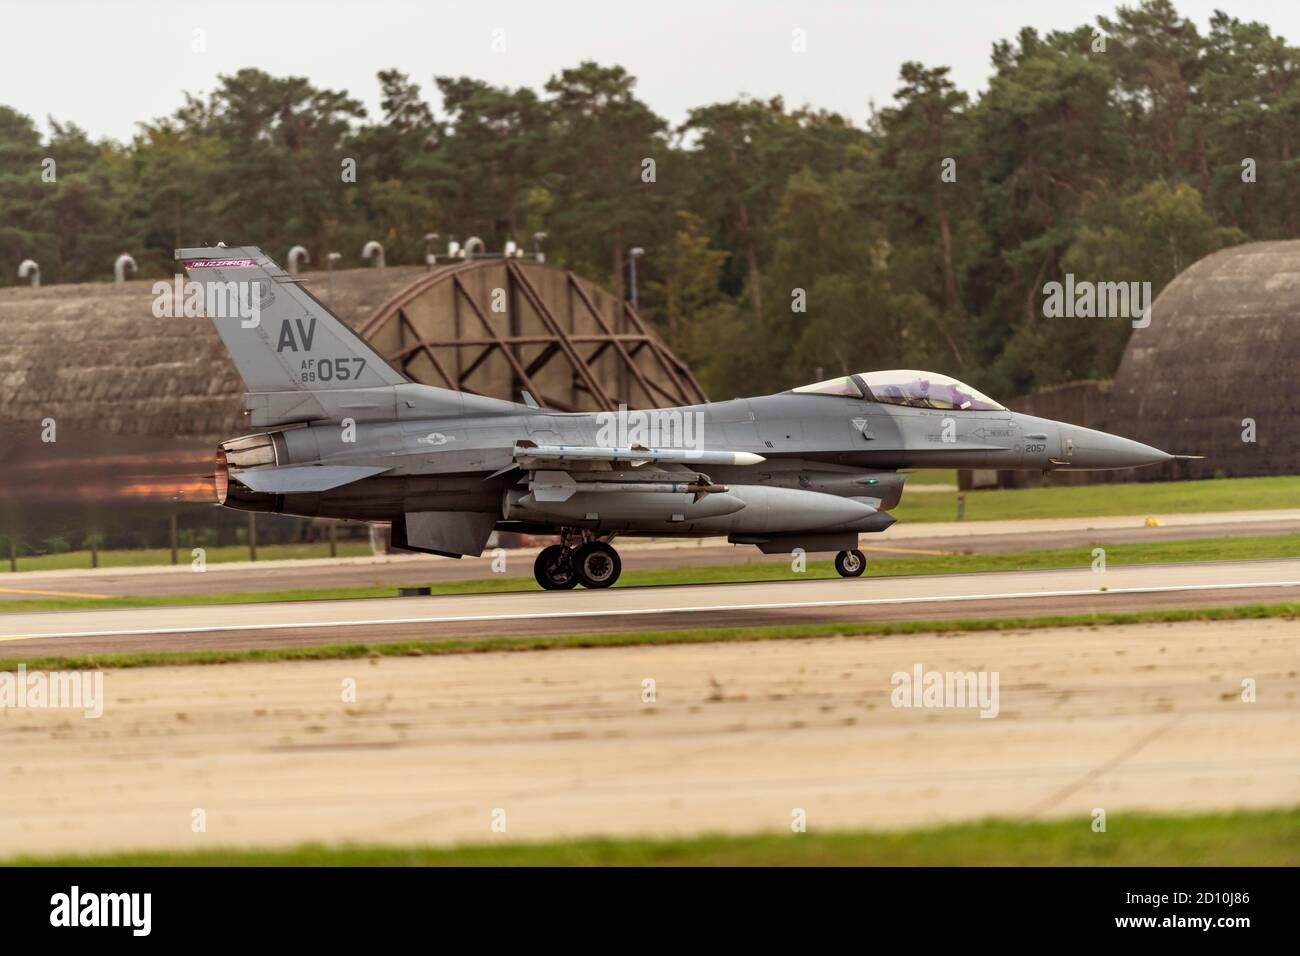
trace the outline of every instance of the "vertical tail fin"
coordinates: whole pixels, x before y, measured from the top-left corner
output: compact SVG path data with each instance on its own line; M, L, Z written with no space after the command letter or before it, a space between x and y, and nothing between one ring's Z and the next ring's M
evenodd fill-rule
M204 289L204 313L212 320L246 387L246 407L254 416L254 425L334 417L339 406L394 405L394 397L380 398L368 389L389 391L410 381L394 369L367 343L257 247L177 249L176 256L190 280ZM348 396L333 393L361 393L354 404Z

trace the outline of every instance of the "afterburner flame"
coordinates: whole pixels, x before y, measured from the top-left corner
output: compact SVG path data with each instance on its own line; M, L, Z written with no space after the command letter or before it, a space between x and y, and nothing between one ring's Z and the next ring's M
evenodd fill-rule
M213 478L213 488L218 504L224 505L227 499L229 484L229 475L226 452L224 447L218 447L215 460L215 470Z
M156 500L161 501L208 502L213 501L214 479L205 460L191 452L166 454L112 455L86 457L61 457L50 460L28 460L15 462L5 471L3 498L17 503L100 502Z

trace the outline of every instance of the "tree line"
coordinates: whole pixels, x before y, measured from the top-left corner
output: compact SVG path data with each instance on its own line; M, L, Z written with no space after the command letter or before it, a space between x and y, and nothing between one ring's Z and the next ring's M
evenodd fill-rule
M700 106L674 127L638 98L635 78L619 67L586 62L552 76L540 89L496 87L475 78L436 76L430 91L395 69L379 73L380 114L371 116L351 94L249 68L224 77L207 97L192 96L171 116L143 122L131 142L94 141L76 125L50 120L47 134L30 118L0 105L0 284L17 284L17 263L38 259L46 282L103 281L122 250L134 255L142 276L169 276L173 248L203 243L258 244L278 258L301 243L317 265L333 250L352 266L369 238L382 241L390 264L423 262L428 232L447 240L480 236L494 250L544 231L547 258L624 292L631 246L646 250L637 267L640 305L716 399L762 392L866 368L922 367L957 375L995 395L1011 397L1048 384L1112 375L1132 328L1125 320L1044 318L1043 285L1067 275L1100 282L1150 281L1157 291L1190 263L1225 244L1295 236L1300 179L1300 52L1264 25L1217 13L1203 32L1168 0L1147 0L1073 29L1043 34L1031 28L993 46L987 87L975 95L956 89L945 66L903 63L894 100L859 125L833 112L752 98Z

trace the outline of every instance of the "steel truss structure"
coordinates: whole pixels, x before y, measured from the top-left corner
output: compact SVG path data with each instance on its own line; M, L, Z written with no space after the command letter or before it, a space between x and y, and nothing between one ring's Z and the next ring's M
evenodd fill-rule
M436 267L382 304L358 329L395 366L418 382L518 401L522 391L530 393L542 407L563 411L591 411L688 405L707 401L693 374L628 303L568 270L529 260L496 257L470 260Z

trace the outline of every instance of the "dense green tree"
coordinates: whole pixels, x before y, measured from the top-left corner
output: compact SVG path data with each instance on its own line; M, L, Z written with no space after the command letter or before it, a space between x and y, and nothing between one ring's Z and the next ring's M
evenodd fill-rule
M806 169L792 176L783 194L773 228L777 238L769 274L769 291L764 338L772 367L780 370L780 381L788 387L817 378L872 368L928 363L939 350L939 310L925 296L897 282L892 267L893 248L880 225L864 221L847 198L850 172L824 178Z
M574 263L587 263L606 277L620 296L625 288L625 254L631 245L645 245L649 235L666 233L672 210L659 179L671 174L666 123L635 96L635 80L620 67L604 67L591 61L552 77L546 84L550 129L541 163L545 184L555 198L550 217L560 250Z
M1170 176L1197 158L1194 154L1205 146L1190 134L1190 118L1202 69L1202 41L1194 24L1178 14L1170 0L1150 0L1135 7L1120 7L1114 18L1098 17L1098 23L1106 44L1103 55L1114 75L1114 97L1135 166L1142 176Z
M831 173L847 162L849 147L862 142L865 136L836 114L808 111L787 112L781 97L767 101L748 99L693 109L678 132L688 140L686 188L691 207L701 214L724 248L732 253L730 290L746 292L754 318L763 315L763 270L773 246L769 226L789 177L805 167L821 173Z
M963 113L968 99L949 81L947 67L929 69L910 61L901 67L902 86L895 92L896 107L882 110L877 117L880 145L877 162L871 165L875 174L864 179L870 190L866 203L881 208L895 250L893 272L898 280L932 297L943 317L937 329L949 347L949 360L962 366L967 327L959 291L959 276L969 252L978 247L969 225L971 191L960 188L962 174L971 175L963 147Z
M372 238L381 242L389 260L397 262L418 261L426 251L425 236L434 231L443 216L435 157L444 133L416 84L398 70L380 71L382 117L377 122L363 126L349 137L344 151L358 159L359 176L350 189L352 220L337 241L351 254Z
M971 331L978 349L971 362L993 370L993 386L1011 395L1040 383L1034 363L1003 364L1002 358L1018 336L1039 339L1043 284L1060 275L1060 258L1071 239L1081 210L1108 188L1114 169L1124 170L1127 157L1119 113L1112 108L1113 78L1109 59L1091 51L1092 31L1082 28L1041 38L1034 30L1023 30L1015 44L997 44L994 53L995 72L987 92L971 110L978 150L973 162L978 172L960 187L976 189L975 208L984 233L983 246L972 265L968 307L975 320Z
M37 259L46 282L108 280L116 254L130 251L144 276L170 274L174 247L220 241L257 243L278 256L303 243L318 267L329 250L355 265L365 240L380 239L392 264L421 261L429 232L462 242L476 234L494 251L545 231L548 258L625 292L628 249L639 246L640 305L715 395L724 397L867 367L932 366L1008 398L1050 383L1112 374L1130 332L1128 322L1108 320L1054 321L1044 316L1045 285L1067 275L1098 282L1149 281L1155 293L1195 259L1232 242L1297 237L1300 222L1300 52L1263 24L1216 13L1203 32L1168 0L1139 0L1071 29L1043 34L1030 28L993 45L989 82L977 96L956 89L945 65L903 63L893 100L859 127L837 114L747 97L699 106L674 130L638 97L635 78L620 67L584 62L555 74L538 89L496 87L476 78L436 76L430 95L398 69L378 73L381 110L371 118L351 94L249 68L223 77L206 97L188 96L173 115L145 121L129 143L95 142L77 127L50 119L44 126L0 105L0 285L14 284L19 261ZM57 176L41 177L46 159L56 163Z
M1240 242L1245 238L1238 228L1217 226L1203 206L1201 196L1189 182L1175 186L1160 178L1113 200L1091 206L1063 258L1063 269L1077 279L1099 282L1151 283L1152 295L1190 265L1219 248ZM1116 319L1059 324L1056 332L1062 339L1051 378L1058 380L1108 377L1118 364L1131 330L1131 323Z
M666 278L645 282L641 310L658 316L672 344L683 334L697 329L706 331L713 312L725 298L720 286L721 271L727 258L727 252L712 249L702 218L695 213L679 210L677 214L677 228L671 241L659 256L659 270Z
M1300 129L1300 52L1277 37L1263 24L1242 22L1218 12L1212 19L1205 47L1205 67L1194 120L1196 135L1206 144L1199 182L1209 198L1209 207L1216 215L1257 238L1295 237L1298 225L1295 197L1300 184L1300 157L1297 152ZM1254 168L1253 176L1244 176L1243 163L1250 160Z
M18 281L16 271L19 263L28 258L42 258L47 237L38 230L37 211L47 198L48 184L42 182L42 161L45 155L40 134L31 119L7 107L0 106L0 257L0 284L7 285Z
M343 92L317 89L303 77L276 78L257 69L244 69L225 77L205 102L191 98L176 118L187 135L219 144L220 153L193 187L208 207L195 241L243 241L252 236L269 249L284 250L295 244L305 244L316 258L356 231L351 204L356 198L355 185L380 172L376 155L350 156L347 147L355 121L366 115L360 103ZM356 183L345 181L349 162L356 163Z
M506 241L526 242L529 189L538 183L548 128L545 107L535 92L527 89L509 90L466 78L438 77L437 83L448 118L447 131L430 165L430 182L447 219L444 239L478 236L492 249L501 249Z

